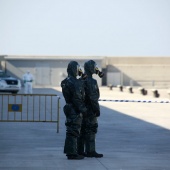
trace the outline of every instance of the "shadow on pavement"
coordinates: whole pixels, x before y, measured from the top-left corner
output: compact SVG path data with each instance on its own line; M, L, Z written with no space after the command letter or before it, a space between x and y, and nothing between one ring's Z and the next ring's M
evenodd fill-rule
M79 169L108 170L169 170L170 164L170 131L154 124L126 115L123 113L101 106L101 115L98 120L99 122L99 127L96 139L96 147L98 152L104 154L104 157L99 159L93 158L86 158L80 161L68 161L63 153L63 148L65 137L65 117L62 109L64 105L64 101L61 92L55 90L50 88L48 89L38 89L37 87L36 92L40 94L43 93L47 94L50 93L59 95L61 97L60 128L59 134L56 133L56 125L48 123L0 123L0 169L14 169L12 168L20 169L24 168L27 169L38 168L42 170L49 169L58 169L65 170L70 169L79 170Z

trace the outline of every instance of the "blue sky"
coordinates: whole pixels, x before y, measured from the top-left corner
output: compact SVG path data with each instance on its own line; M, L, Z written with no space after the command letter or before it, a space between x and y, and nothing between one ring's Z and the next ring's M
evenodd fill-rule
M11 55L52 55L89 56L170 56L170 0L0 0L0 55L4 54Z

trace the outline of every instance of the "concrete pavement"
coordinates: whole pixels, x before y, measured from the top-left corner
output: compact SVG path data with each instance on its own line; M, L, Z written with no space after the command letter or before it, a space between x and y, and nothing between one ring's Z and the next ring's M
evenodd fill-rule
M126 102L122 103L108 102L100 101L101 111L101 115L98 120L99 122L99 127L96 139L97 151L104 154L104 158L86 158L83 160L67 160L65 155L63 153L63 148L65 137L65 127L64 123L65 119L62 109L64 102L61 98L60 133L56 133L56 123L10 123L0 122L0 170L57 170L127 170L170 170L170 164L170 103L136 103ZM143 96L138 93L131 94L125 91L120 93L117 89L110 90L105 87L100 87L101 99L129 99L170 100L167 98L162 98L156 99L151 96ZM50 93L57 94L62 97L61 88L57 87L58 88L38 88L34 89L34 92L39 93Z

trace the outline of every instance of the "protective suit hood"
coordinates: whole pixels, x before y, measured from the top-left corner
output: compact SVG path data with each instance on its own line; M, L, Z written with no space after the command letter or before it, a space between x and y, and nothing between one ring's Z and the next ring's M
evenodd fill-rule
M86 62L85 61L84 68L85 72L88 76L94 74L95 72L95 65L96 65L95 61L91 60L90 60Z
M71 76L76 77L77 75L77 69L79 64L75 61L71 61L68 65L67 70L68 76Z

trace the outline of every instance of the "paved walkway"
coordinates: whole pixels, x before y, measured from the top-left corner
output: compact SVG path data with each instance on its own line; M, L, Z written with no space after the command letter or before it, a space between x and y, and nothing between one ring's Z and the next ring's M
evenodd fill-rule
M56 123L10 123L0 122L0 170L79 170L169 170L170 168L170 103L158 103L112 102L106 102L102 101L100 102L101 110L101 115L98 120L99 122L99 127L96 142L97 151L104 154L104 157L99 159L93 158L86 158L83 160L67 160L63 152L63 146L65 138L65 127L64 123L65 119L62 109L64 102L61 98L60 133L56 133ZM131 94L126 91L120 92L116 89L110 90L105 87L100 87L101 99L118 99L125 100L132 99L137 100L142 99L153 100L168 100L168 98L160 98L156 99L151 96L143 96L138 93ZM60 95L62 98L60 87L52 89L48 88L41 89L39 88L33 90L36 93L51 93Z

